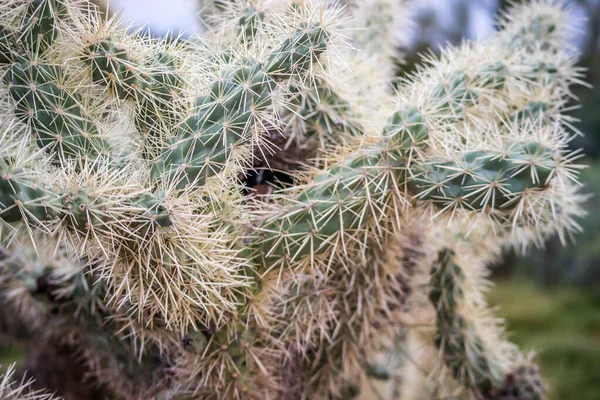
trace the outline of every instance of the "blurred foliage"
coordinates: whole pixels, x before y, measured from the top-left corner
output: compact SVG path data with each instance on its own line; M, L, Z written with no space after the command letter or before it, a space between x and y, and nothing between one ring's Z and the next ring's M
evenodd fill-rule
M572 399L583 400L600 400L600 317L600 293L583 291L572 288L541 289L529 281L513 278L499 281L490 296L490 305L499 305L498 316L505 318L510 330L510 338L524 350L538 350L537 358L541 365L550 387L549 399L564 400Z

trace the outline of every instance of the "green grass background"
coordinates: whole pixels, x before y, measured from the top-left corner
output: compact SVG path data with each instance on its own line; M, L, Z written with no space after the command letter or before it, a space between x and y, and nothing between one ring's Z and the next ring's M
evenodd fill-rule
M498 306L497 315L507 319L509 338L524 350L535 350L550 389L549 398L555 400L600 400L600 292L567 287L552 289L536 287L529 279L512 278L498 281L489 296L490 306Z

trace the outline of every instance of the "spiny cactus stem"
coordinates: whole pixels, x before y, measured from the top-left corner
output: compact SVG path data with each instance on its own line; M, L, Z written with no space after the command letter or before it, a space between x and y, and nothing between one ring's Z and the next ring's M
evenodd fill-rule
M368 223L374 210L386 210L390 197L402 184L405 179L404 161L412 149L424 146L428 137L428 130L420 113L415 108L408 108L394 113L384 130L381 142L364 148L326 170L318 173L312 182L298 195L293 203L275 218L266 222L261 228L262 238L255 242L258 258L258 265L269 266L286 259L292 262L311 256L316 256L329 252L337 244L330 239L338 234L351 235Z
M15 115L23 122L29 124L39 146L53 156L53 162L59 166L63 161L81 159L85 157L92 160L107 153L109 149L108 143L98 137L99 132L97 126L86 114L81 105L81 99L75 94L69 92L62 84L66 78L62 69L58 66L22 59L13 64L6 75L5 79L9 85L9 91L15 103Z
M488 208L507 213L519 204L519 200L531 190L543 190L552 178L556 166L553 152L539 143L533 142L511 142L506 144L506 151L502 152L479 151L475 150L464 154L457 160L429 160L420 166L420 171L408 180L409 186L416 193L418 198L429 201L441 209L458 206L474 211Z
M539 376L539 367L529 362L518 363L510 370L496 364L495 358L490 355L485 341L478 331L472 320L475 316L466 314L463 310L467 288L465 284L466 276L461 266L455 262L455 252L449 249L443 249L438 253L438 257L431 269L429 299L436 312L436 335L435 342L447 367L451 370L453 377L462 384L474 391L477 398L499 400L509 395L516 399L541 400L545 391Z
M260 115L271 106L271 94L277 88L276 81L304 75L320 54L325 51L328 38L327 32L316 23L298 30L273 51L264 65L248 59L245 65L226 73L221 80L213 83L210 95L198 98L199 112L186 120L182 125L177 136L164 147L159 158L152 168L152 176L155 181L163 181L179 189L204 185L207 179L222 172L228 164L228 159L232 148L247 145L250 139L253 126L260 120Z
M463 384L474 389L482 395L489 393L493 386L490 364L481 340L469 321L469 317L461 315L459 307L464 295L463 282L464 278L462 270L453 260L454 254L451 250L445 249L439 252L438 258L431 270L431 280L429 298L436 311L436 336L435 343L442 353L445 362L452 372L453 376Z
M167 227L171 225L168 212L161 203L160 192L158 195L144 194L139 196L122 199L120 204L93 196L85 191L57 193L50 188L41 186L29 180L28 172L13 168L4 160L0 160L0 218L9 223L25 220L33 226L57 220L63 220L70 229L85 231L96 225L100 228L106 221L106 216L110 214L111 208L118 210L124 207L134 210L139 208L136 225L150 224L157 227Z

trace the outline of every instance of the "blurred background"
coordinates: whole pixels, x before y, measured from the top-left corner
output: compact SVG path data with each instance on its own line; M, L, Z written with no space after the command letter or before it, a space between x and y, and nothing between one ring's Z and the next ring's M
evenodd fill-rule
M511 340L524 349L535 351L550 385L550 399L600 400L600 0L565 0L571 7L571 23L577 32L572 43L580 52L579 64L587 69L586 80L593 88L579 87L573 89L581 106L572 111L572 115L580 120L575 126L584 134L572 142L573 149L583 148L587 158L582 162L590 166L583 173L584 190L592 195L587 203L588 216L580 222L584 232L572 238L572 242L564 245L556 238L549 241L544 249L533 249L528 255L508 254L500 265L494 266L492 279L496 283L489 296L490 304L497 307L497 314L507 320ZM447 43L456 44L465 39L484 38L494 31L497 13L511 4L507 0L413 0L408 8L412 25L403 28L399 34L403 39L403 51L406 55L404 64L398 66L399 75L410 73L421 59L419 55L431 49L435 53ZM204 28L198 17L208 0L99 0L99 5L110 12L121 11L128 22L135 26L147 26L152 35L161 36L170 31L184 36L202 34ZM0 348L0 364L6 364L19 359L23 349L15 346Z

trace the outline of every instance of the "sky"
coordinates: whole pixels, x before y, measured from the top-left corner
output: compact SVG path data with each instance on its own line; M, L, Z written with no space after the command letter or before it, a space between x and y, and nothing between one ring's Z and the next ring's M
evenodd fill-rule
M154 35L162 35L168 31L181 32L187 36L202 33L202 27L198 19L198 10L199 0L105 0L113 10L121 10L126 20L137 25L147 24ZM428 42L442 45L447 39L446 34L460 23L457 19L458 4L468 4L469 24L465 32L468 38L483 38L493 33L495 20L494 13L498 6L499 0L412 0L411 10L416 16L425 15L434 18L439 28L428 33L435 37L428 38ZM401 31L409 39L404 43L416 43L416 36L423 33L414 27ZM585 18L583 6L575 6L572 11L574 15ZM587 32L583 32L575 41L580 42L584 41ZM600 3L600 0L586 0L591 3Z
M110 0L109 7L114 10L121 10L125 19L137 25L149 24L153 33L158 34L163 34L169 31L183 32L192 35L201 32L201 26L198 21L197 12L198 0Z

